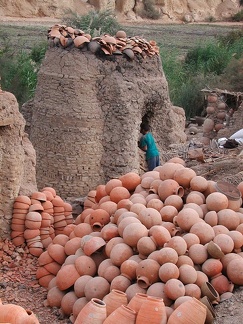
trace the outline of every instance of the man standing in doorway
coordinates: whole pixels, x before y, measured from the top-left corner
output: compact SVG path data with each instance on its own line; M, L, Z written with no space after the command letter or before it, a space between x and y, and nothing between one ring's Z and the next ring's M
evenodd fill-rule
M148 171L151 171L156 167L160 165L160 161L159 152L156 145L154 138L151 132L150 131L150 127L148 123L141 123L140 128L140 132L141 132L143 136L141 138L139 142L139 148L146 152L146 156L145 156L148 167Z

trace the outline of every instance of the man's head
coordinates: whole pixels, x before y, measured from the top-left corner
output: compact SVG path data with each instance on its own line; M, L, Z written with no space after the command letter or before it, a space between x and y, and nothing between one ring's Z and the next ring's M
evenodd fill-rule
M150 129L150 127L148 123L141 123L140 126L140 131L142 134L146 134Z

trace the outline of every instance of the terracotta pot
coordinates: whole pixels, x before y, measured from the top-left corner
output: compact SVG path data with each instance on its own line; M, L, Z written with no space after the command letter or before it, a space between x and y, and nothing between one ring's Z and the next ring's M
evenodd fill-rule
M107 309L107 316L108 316L121 305L126 305L128 304L127 297L126 293L123 292L119 290L113 289L112 289L110 293L103 298L104 303L105 302Z
M157 323L166 324L167 322L167 318L165 306L162 298L148 296L144 302L141 306L137 314L136 323L143 324L151 323L155 324Z
M130 208L132 205L133 203L129 200L131 199L121 199L117 204L117 209L124 208L128 210L130 210Z
M105 210L98 208L94 210L90 213L90 215L89 222L94 232L95 231L100 231L104 225L109 223L110 219L110 214Z
M188 251L188 255L192 260L194 263L195 264L201 264L207 260L208 256L207 247L205 245L198 243L200 244L195 244L190 247Z
M151 208L147 207L147 208L143 210L138 214L138 218L141 222L142 224L146 226L147 229L149 229L153 226L157 225L161 225L162 223L161 215L159 211L153 208Z
M211 241L207 244L207 250L208 252L211 257L217 259L221 259L224 255L224 254L221 249L215 242Z
M78 272L80 276L87 275L93 276L96 274L97 268L96 270L96 265L92 258L88 256L84 255L82 256L78 256L80 257L76 258L75 262L74 262L76 269Z
M127 288L125 292L126 292L128 300L129 303L131 299L138 293L146 294L144 293L146 293L146 289L141 287L136 283L132 284Z
M234 284L231 283L226 276L221 273L216 276L212 278L210 282L217 292L221 295L226 292L232 292L234 287Z
M159 171L160 179L163 180L169 179L173 179L175 173L177 169L182 169L185 167L182 164L178 163L170 162L166 162L160 167Z
M167 179L163 181L162 181L159 186L158 189L158 194L161 200L164 202L167 197L174 194L180 196L181 198L184 194L184 190L182 186L175 180L171 179Z
M73 306L73 314L74 320L76 319L80 312L83 308L88 302L86 298L84 297L80 297L82 298L78 298L75 302Z
M216 235L214 239L213 238L214 243L216 243L221 249L224 254L226 254L232 252L234 248L234 242L232 238L227 234L222 234L224 233Z
M159 277L161 280L161 281L165 283L166 282L170 279L174 278L177 279L179 278L179 270L177 266L173 263L169 262L162 264L161 267L159 269Z
M121 272L121 276L122 275L132 281L136 279L136 269L138 264L139 263L134 260L132 260L128 259L123 262L120 267Z
M197 270L197 279L195 283L200 289L202 285L202 284L207 281L209 281L209 279L206 274L199 270Z
M200 324L205 322L207 313L207 308L205 305L195 298L193 298L183 303L178 307L176 308L172 314L171 314L167 323L170 324L178 323L196 324Z
M22 307L18 305L12 304L2 304L1 299L0 300L0 320L2 323L7 322L14 324L39 324L39 322L37 318L32 311L28 310L26 310Z
M57 287L61 290L65 290L71 287L79 277L79 273L78 273L74 264L69 264L71 265L66 265L62 267L59 271L56 276L57 282L56 280Z
M130 191L134 191L137 186L141 183L141 179L139 175L137 173L133 172L129 172L123 175L119 178L123 184L121 185Z
M197 244L201 243L200 242L200 241L197 235L192 233L187 233L183 235L183 239L184 239L187 245L187 249L189 249L192 245Z
M174 249L176 251L178 255L184 255L187 250L187 244L183 238L184 237L178 236L174 236L163 246L168 247L170 247Z
M196 282L197 278L197 273L194 267L190 265L186 264L184 264L179 267L179 279L184 285L188 284L192 284Z
M70 316L73 312L73 306L75 302L76 302L78 298L75 293L74 291L68 291L63 297L61 303L61 310L63 314Z
M145 288L147 288L152 284L158 281L159 277L159 270L160 266L159 263L154 260L150 259L145 259L138 264L136 269L137 283L140 287Z
M65 293L65 292L60 290L58 287L55 286L50 289L48 289L47 296L47 298L48 306L53 307L60 307L61 305L62 298L64 297Z
M185 231L189 232L192 226L198 222L199 220L199 215L194 209L190 208L186 208L179 211L179 212L176 218L177 223L179 227Z
M124 243L117 243L112 249L110 253L110 258L113 264L113 265L120 266L126 260L133 255L133 251L131 247L128 244Z
M155 225L150 228L148 233L152 240L153 240L157 247L163 247L165 243L169 242L171 238L171 234L170 233L165 227L157 225Z
M185 255L180 255L178 258L178 260L176 264L176 265L178 268L185 264L188 265L193 266L194 268L194 264L192 260L189 256Z
M164 291L165 284L161 282L157 282L153 284L152 284L148 289L146 294L150 296L162 298L164 302L165 306L171 306L173 302L172 300L168 298Z
M116 289L121 291L126 292L126 291L131 284L131 281L126 277L122 275L118 275L120 276L117 276L111 281L110 286L111 291L112 289Z
M118 203L120 200L124 199L126 199L130 198L131 195L127 188L120 186L122 187L116 187L112 189L110 193L110 197L111 201L116 202L114 203Z
M111 324L115 323L128 324L135 324L136 318L136 312L132 309L129 307L125 305L121 305L108 316L103 323L104 324Z
M193 297L197 299L200 299L201 295L201 290L199 286L195 283L193 284L186 284L185 287L185 296L188 296Z
M184 203L182 198L180 196L176 195L171 195L167 197L164 202L164 207L168 206L169 208L169 206L174 207L179 211L182 209ZM163 217L162 215L162 219L163 221Z
M118 227L118 232L121 237L123 236L123 232L126 226L132 223L140 223L141 225L141 221L137 218L134 216L129 216L130 213L133 214L130 212L126 212L128 213L123 213L118 219L117 223ZM127 218L126 216L127 214Z
M117 225L116 224L108 223L110 224L106 224L101 230L101 236L106 242L113 238L113 237L117 237L119 236L118 229Z
M209 118L205 119L205 120L203 124L203 133L208 133L212 131L214 127L214 120L210 118Z
M136 293L131 299L128 304L129 307L133 309L137 314L140 309L142 305L146 300L148 296L147 294L143 293Z
M161 216L162 220L162 221L169 222L173 222L173 219L176 215L177 217L178 212L177 208L175 206L167 205L168 206L163 206L160 211ZM170 197L174 196L174 197L178 197L176 195L172 195L172 196L169 196L167 199Z
M50 244L47 249L48 252L51 258L60 264L63 264L67 256L65 252L65 247L59 244Z
M195 234L199 237L200 241L201 244L205 244L209 242L214 239L215 235L213 228L208 224L206 222L202 221L203 222L198 222L193 225L190 229L190 233L194 233Z
M215 259L211 258L208 258L202 265L202 271L210 278L211 278L221 273L223 266L220 260Z
M212 324L214 321L215 316L216 318L215 311L212 304L208 298L209 297L205 296L201 298L200 297L200 302L202 302L207 308L207 313L206 317L205 324Z
M201 287L202 298L203 296L207 296L212 303L218 303L219 301L219 294L213 286L208 282L204 282Z
M148 229L142 224L132 223L125 227L124 231L123 232L123 238L125 243L132 247L136 247L138 241L141 237L148 236Z
M81 310L76 319L74 323L75 324L90 324L91 322L95 324L101 324L105 321L106 317L106 304L101 300L97 298L92 298Z
M80 277L75 281L74 286L74 291L77 297L83 297L85 296L84 289L85 286L87 282L91 279L92 279L92 276L88 275L84 275Z
M230 230L235 230L240 223L240 220L238 215L235 211L228 208L225 208L225 209L218 211L217 216L218 214L218 224L224 226Z
M137 249L140 257L143 259L145 258L154 251L156 250L156 245L154 241L153 241L151 237L143 237L141 238L140 238L137 244Z
M243 261L242 257L241 259L236 258L238 259L231 260L228 264L227 269L227 275L229 279L234 284L238 285L242 285L243 283Z
M106 243L103 238L99 237L92 237L91 239L87 240L84 244L83 249L84 253L88 256L90 256L94 253L102 249L106 244Z
M226 209L228 206L228 198L223 194L219 192L214 192L210 194L209 194L206 199L206 205L208 209L209 210L213 210L217 212L221 210Z
M181 186L184 188L188 188L190 187L190 183L191 181L196 175L195 171L190 168L186 168L185 166L185 168L177 170L174 175L173 179Z
M175 300L180 297L185 295L185 287L183 283L178 279L169 279L165 284L164 290L168 298L172 299L170 300Z
M97 276L95 277L94 277L86 283L84 290L85 296L89 301L93 298L103 299L105 295L106 295L109 293L110 289L110 285L108 281L105 278Z

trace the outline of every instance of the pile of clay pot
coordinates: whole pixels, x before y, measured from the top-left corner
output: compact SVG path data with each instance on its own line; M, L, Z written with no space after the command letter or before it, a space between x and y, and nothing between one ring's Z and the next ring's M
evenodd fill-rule
M130 172L95 188L89 192L84 202L84 209L74 222L63 229L63 233L57 234L38 259L39 266L36 276L40 284L47 288L46 306L60 308L60 312L76 324L83 323L90 323L99 313L93 309L103 309L103 317L94 323L128 323L128 315L122 319L118 317L117 312L125 309L132 317L129 323L197 323L212 323L215 315L213 306L232 296L234 285L243 285L243 260L242 256L243 234L243 210L242 205L243 181L237 187L223 182L219 184L198 175L179 158L173 158L161 166L140 176L134 172ZM154 299L162 305L162 318L153 321L155 310L161 309L158 305L143 315L132 305L135 299L140 297L148 302ZM124 298L121 304L109 300L114 294ZM219 191L224 187L227 195ZM196 302L198 306L191 305Z
M87 50L95 54L101 51L106 55L123 55L127 58L133 60L136 54L144 58L159 54L159 48L154 40L147 41L147 40L137 36L133 37L127 37L126 32L122 30L116 32L116 35L114 36L107 34L102 35L98 37L93 37L89 34L85 33L84 31L63 25L56 24L51 27L48 31L48 38L50 45L55 46L60 46L63 48L71 47L75 47L83 50Z
M203 144L208 145L210 144L210 140L214 139L217 135L217 132L223 128L227 118L227 107L225 103L218 95L214 93L210 93L207 97L207 105L206 110L207 116L203 124L203 136L202 140Z
M19 195L15 200L13 206L13 211L11 225L11 238L14 245L19 246L23 244L26 244L30 253L37 257L41 255L45 248L47 248L55 236L63 232L67 225L73 223L72 206L68 203L63 201L63 199L57 195L55 189L50 187L46 187L39 191L33 192L30 197L22 195Z

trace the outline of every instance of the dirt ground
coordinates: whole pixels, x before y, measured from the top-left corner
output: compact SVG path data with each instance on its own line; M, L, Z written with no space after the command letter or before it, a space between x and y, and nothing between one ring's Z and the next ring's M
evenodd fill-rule
M38 262L36 257L29 254L26 247L14 247L9 240L0 241L0 297L3 303L11 303L19 305L34 312L38 318L41 324L54 324L61 323L70 324L71 322L68 318L63 316L58 308L45 307L46 302L47 290L39 285L36 276L36 271ZM218 180L224 180L231 179L231 182L243 181L240 177L243 169L243 158L240 154L242 148L230 150L212 150L209 148L206 152L204 162L194 161L188 161L188 167L191 167L197 171L197 174L205 176L207 179ZM238 324L242 322L243 314L243 287L235 287L231 298L221 302L213 307L217 313L213 324ZM200 142L200 130L196 136L188 134L188 144L192 139ZM53 20L43 20L41 24L50 25L57 22ZM38 22L30 20L27 23L39 23L39 18ZM25 20L20 21L24 24L27 24ZM182 148L181 155L185 154ZM18 24L20 20L17 18Z

